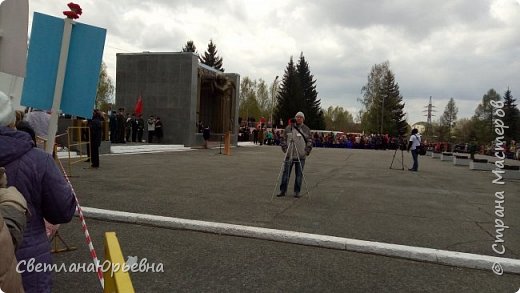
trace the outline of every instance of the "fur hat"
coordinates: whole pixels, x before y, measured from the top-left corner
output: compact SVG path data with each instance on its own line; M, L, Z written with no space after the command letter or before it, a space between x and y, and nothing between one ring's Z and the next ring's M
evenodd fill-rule
M0 91L0 126L8 126L14 123L16 118L14 109L12 105L11 100L7 95Z
M304 112L299 111L301 112L296 113L295 117L298 117L299 116L303 118L304 120L305 118L305 117L303 113Z

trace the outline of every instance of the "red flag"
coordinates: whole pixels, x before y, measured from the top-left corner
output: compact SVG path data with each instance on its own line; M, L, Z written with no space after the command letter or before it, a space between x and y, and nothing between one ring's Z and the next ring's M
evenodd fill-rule
M134 111L136 116L140 116L142 115L143 105L142 98L143 97L139 96L136 103Z

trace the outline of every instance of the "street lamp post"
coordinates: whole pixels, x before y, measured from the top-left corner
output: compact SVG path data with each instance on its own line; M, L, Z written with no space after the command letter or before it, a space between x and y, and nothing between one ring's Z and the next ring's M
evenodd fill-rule
M270 116L271 128L275 128L272 126L274 125L273 120L274 101L275 95L275 87L278 88L276 85L277 80L279 77L280 76L276 76L273 82L272 89L272 96L271 111ZM276 91L277 93L277 90Z
M380 133L382 136L383 132L384 115L385 99L384 94L382 97L382 105L381 116L381 120Z

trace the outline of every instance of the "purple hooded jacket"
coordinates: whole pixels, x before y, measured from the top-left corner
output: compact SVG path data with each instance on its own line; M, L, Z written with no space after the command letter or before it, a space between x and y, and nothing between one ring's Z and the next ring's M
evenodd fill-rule
M68 223L73 217L76 207L76 202L71 188L51 156L39 149L33 147L32 139L27 133L6 127L0 127L0 166L5 167L8 180L8 186L14 186L25 196L30 214L24 235L22 245L16 253L19 264L19 269L23 271L22 278L25 292L51 292L52 279L51 272L31 272L24 267L30 259L34 258L34 266L38 263L52 263L50 251L50 243L46 234L44 218L52 224Z

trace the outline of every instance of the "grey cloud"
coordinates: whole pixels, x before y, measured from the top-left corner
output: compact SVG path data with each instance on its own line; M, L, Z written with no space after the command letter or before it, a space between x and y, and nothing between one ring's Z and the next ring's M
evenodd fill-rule
M401 0L397 1L381 1L332 0L328 1L321 1L313 5L313 9L309 9L309 19L313 21L316 26L325 25L346 27L362 29L376 25L388 26L405 32L415 39L421 39L428 36L437 29L459 23L465 23L476 24L489 23L489 1L484 0L446 1Z
M489 9L493 1L475 0L426 1L422 0L363 1L359 0L285 1L268 4L273 10L262 18L250 9L250 1L195 1L165 0L145 1L129 0L116 2L105 0L97 0L89 7L86 3L81 21L108 29L106 63L114 65L108 70L115 73L114 47L126 50L179 51L188 39L194 40L199 52L205 51L210 38L215 41L227 72L235 72L253 79L261 78L270 84L276 75L282 76L291 55L297 60L302 50L317 81L317 88L323 105L337 105L352 109L362 107L357 101L372 65L389 60L404 98L411 122L422 118L420 111L428 102L429 96L433 96L434 101L447 101L437 106L443 109L449 98L453 97L460 109L459 117L470 116L489 88L495 88L501 95L509 85L514 94L519 91L517 77L520 70L520 38L517 37L520 29L520 20L494 19ZM209 16L203 20L194 19L189 28L182 25L161 26L151 11L158 10L174 20L181 16L192 17L195 10ZM34 7L56 10L52 1L33 0ZM264 31L273 32L273 37L265 40L259 39ZM248 46L240 46L240 36L247 38ZM516 1L510 0L518 5L509 7L520 12L520 7Z

